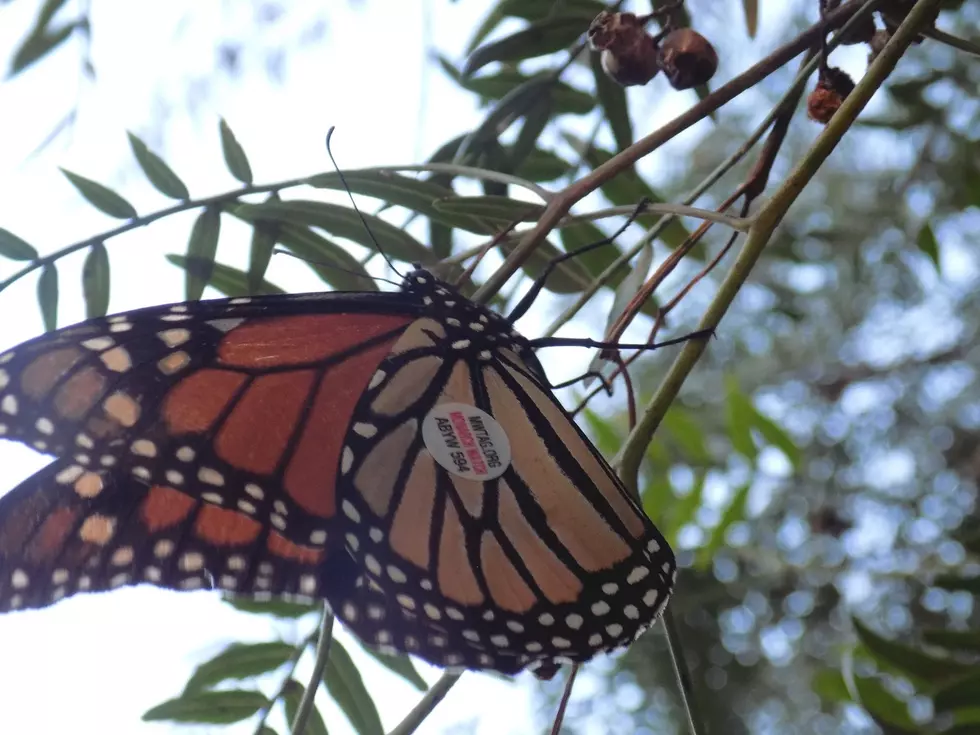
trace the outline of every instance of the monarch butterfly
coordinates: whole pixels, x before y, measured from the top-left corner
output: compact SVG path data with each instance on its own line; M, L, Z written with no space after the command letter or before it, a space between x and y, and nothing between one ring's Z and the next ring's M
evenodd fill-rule
M408 273L399 292L343 292L202 301L145 309L93 320L39 337L0 356L0 434L55 456L54 462L0 499L0 611L45 607L71 594L143 583L179 590L215 588L242 595L325 598L344 623L370 646L415 654L437 665L514 673L526 668L545 678L564 662L579 662L629 643L652 624L666 602L677 571L671 548L558 402L529 341L506 318L470 300L423 269Z

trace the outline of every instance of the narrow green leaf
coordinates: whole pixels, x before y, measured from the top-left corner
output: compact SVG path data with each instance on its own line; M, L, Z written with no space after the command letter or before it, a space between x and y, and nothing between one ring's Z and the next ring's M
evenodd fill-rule
M211 724L230 724L246 719L270 704L269 700L258 691L204 691L186 695L165 702L152 708L143 714L142 719L146 721L166 721Z
M468 45L465 53L470 54L506 17L515 17L530 21L541 20L557 13L565 17L579 17L585 26L601 11L607 9L605 5L597 0L564 0L559 5L552 0L501 0L478 27Z
M369 275L362 264L343 248L308 228L290 225L281 225L278 236L280 244L299 258L306 261L322 280L338 290L359 291L378 290L378 285Z
M474 163L478 166L498 171L508 171L513 169L498 138L514 123L522 118L537 105L538 100L553 83L551 76L539 75L516 87L492 106L478 127L466 136L458 148L454 159L456 163ZM488 187L501 187L506 191L506 184L490 181L483 181L484 190Z
M433 257L431 251L403 230L373 215L364 213L363 218L371 232L365 231L365 224L352 208L310 200L290 200L275 202L269 201L258 204L243 204L236 206L233 213L249 222L264 220L288 224L321 228L337 236L347 238L364 246L374 252L378 246L390 257L410 262L432 263Z
M609 334L614 325L640 291L645 281L653 260L653 248L650 243L646 243L628 268L624 269L625 274L615 287L615 296L608 313L603 334ZM608 267L596 262L592 258L592 262L585 262L586 266L594 275L598 275ZM574 251L575 245L563 237L563 244L567 252ZM614 258L617 254L615 245L611 244L600 249L610 249ZM593 361L594 366L601 357L601 351ZM593 253L586 253L582 256L586 258Z
M120 219L131 219L137 217L137 212L129 202L108 188L98 183L62 168L62 172L89 203L107 215Z
M811 688L825 703L832 704L851 701L851 696L847 684L839 670L827 669L815 673L811 682Z
M582 413L586 421L589 435L592 439L594 444L604 456L612 456L622 445L624 437L610 421L586 407Z
M952 728L942 731L942 735L980 735L980 706L973 706L954 710L951 714L955 724Z
M287 619L294 619L310 613L319 612L323 607L317 603L302 604L280 600L258 601L247 597L229 596L224 596L224 601L232 607L240 611L252 614L267 615Z
M733 376L726 376L727 390L727 401L728 433L733 449L738 453L752 461L758 457L758 450L752 437L751 430L753 426L753 413L750 400L741 392Z
M259 729L255 735L278 735L277 731L267 725L262 725Z
M752 427L757 430L768 443L782 451L794 467L798 469L802 458L802 452L785 430L756 408L749 400L746 406L751 415Z
M877 661L896 670L927 691L933 689L950 680L969 671L971 667L949 658L942 658L930 655L908 645L885 639L866 627L857 618L852 618L857 636L872 657Z
M559 235L565 252L571 253L599 242L608 239L604 232L591 222L583 221L559 229ZM580 253L574 257L573 261L581 264L587 272L594 276L598 276L603 272L621 255L621 251L615 242L607 242L602 245L593 249ZM611 286L618 286L630 271L630 266L624 266L618 270L610 280Z
M188 261L195 263L195 268L185 269L185 291L187 300L199 300L202 296L205 288L211 278L220 232L220 210L214 207L206 207L195 221L190 235L187 252Z
M234 643L209 660L199 665L185 686L185 693L208 688L227 680L249 678L273 671L286 663L294 653L294 647L280 641L251 644Z
M535 148L542 134L552 118L553 109L552 96L553 84L544 88L536 103L529 108L524 116L524 120L517 138L513 145L508 150L511 171L519 167Z
M0 228L0 256L15 260L33 260L39 257L37 250L31 245L25 241L4 228Z
M508 224L512 222L533 222L537 220L545 209L544 205L536 203L513 199L502 196L479 196L467 197L453 196L455 197L434 201L434 207L441 212L487 219L502 224Z
M488 231L486 226L474 221L456 217L445 217L434 204L438 200L455 197L455 192L449 187L434 182L412 178L389 171L371 171L354 170L342 172L352 193L374 197L393 205L398 205L438 220L444 224L454 227L460 227L482 234ZM329 172L312 176L308 182L312 187L343 190L343 185L337 172Z
M602 187L602 193L616 206L632 206L638 204L643 198L653 202L665 202L664 198L655 192L638 174L635 169L631 168L614 177ZM588 145L573 136L566 134L565 139L574 149L584 156L592 167L596 168L612 158L613 154L609 151ZM675 219L665 228L660 237L665 244L672 249L680 247L691 234L680 221ZM650 215L644 214L637 218L642 225L660 219L659 215Z
M672 545L676 545L677 536L682 528L693 521L696 513L702 504L706 477L706 472L700 470L696 475L693 487L686 495L679 497L673 497L670 505L666 507L647 508L647 499L644 497L644 508L649 512L654 511L667 522L661 526L668 540Z
M668 437L680 447L685 459L696 465L704 465L711 461L711 456L708 450L704 432L687 410L680 407L675 404L668 411L663 420L663 427Z
M420 675L408 656L403 654L391 655L382 653L364 644L363 650L391 672L399 676L421 692L427 691L429 687L424 678Z
M384 732L377 709L363 682L361 675L347 652L338 641L334 640L331 644L329 661L324 676L327 689L359 735L383 735Z
M675 501L674 490L665 474L660 474L645 486L640 497L643 501L643 510L657 525L661 530L666 538L673 538L675 534L670 529L665 522Z
M616 83L607 76L601 67L600 54L596 53L590 53L590 58L596 89L596 95L605 113L605 118L609 125L617 146L620 151L628 148L633 142L632 124L630 119L625 89Z
M731 526L745 518L747 501L751 484L747 483L737 489L731 502L723 513L719 522L711 531L707 543L699 549L696 556L695 565L699 569L704 570L709 568L718 550L724 545L726 533Z
M548 182L559 178L571 170L572 164L556 154L547 150L537 148L529 152L527 156L516 169L516 174L525 179L536 182Z
M917 236L917 246L935 265L937 272L940 271L940 261L939 244L929 223L924 223Z
M57 13L65 4L68 0L45 0L38 14L33 27L34 32L46 28Z
M514 69L505 69L495 74L462 79L458 82L466 89L479 95L485 100L497 100L502 98L514 89L532 78ZM552 85L552 103L556 113L582 115L587 114L595 108L596 102L592 95L577 89L564 82L557 82Z
M292 679L285 684L283 695L284 706L287 722L292 726L300 707L306 688L296 680ZM316 707L311 710L302 735L329 735L323 719Z
M246 284L250 293L259 293L279 235L279 228L275 225L268 225L264 223L257 223L253 228L250 244L250 258Z
M746 23L747 31L749 38L755 38L758 26L758 0L742 0Z
M185 185L169 166L157 154L153 153L141 139L131 132L127 132L128 137L134 156L150 183L161 193L170 198L183 201L189 199L189 193Z
M183 255L169 254L165 257L170 263L198 277L207 278L206 284L229 297L240 297L256 295L263 295L282 294L286 293L283 289L265 280L261 280L256 288L252 288L248 280L247 274L240 270L227 265L197 258L189 258Z
M87 318L104 316L108 309L110 289L110 266L107 252L105 246L102 242L97 242L89 251L83 264L82 277L83 293L86 306L86 314Z
M544 285L545 289L557 294L577 293L582 292L593 280L578 259L570 259L559 264L550 274ZM539 278L553 259L563 252L547 239L537 247L522 265L523 271L533 279ZM507 235L499 244L499 248L505 256L510 254L516 246L519 238Z
M964 707L977 706L980 701L980 667L975 667L972 671L960 677L951 683L941 688L933 694L933 701L937 711L945 711Z
M879 679L868 677L855 677L853 681L862 706L879 724L883 724L912 733L916 733L921 731L909 714L907 703L897 698L887 690Z
M8 78L14 77L57 48L67 40L75 30L83 26L83 22L72 22L55 29L47 28L36 30L27 37L16 50L11 61Z
M222 151L226 165L233 177L246 185L251 185L253 181L253 176L247 156L225 120L221 118L219 123Z
M434 254L439 259L443 259L447 257L451 254L453 246L453 229L430 217L428 219L429 235L428 240Z
M943 629L927 629L922 632L923 640L929 643L946 648L953 652L960 653L965 652L980 653L980 632L970 631L955 631Z
M55 264L51 263L44 266L38 281L37 295L44 326L46 331L54 331L57 326L57 316L59 292L58 285L58 272Z
M518 61L554 53L570 46L583 34L587 27L579 17L567 18L556 17L533 22L527 27L510 35L484 45L473 51L467 59L461 71L463 77L469 77L481 68L494 61Z

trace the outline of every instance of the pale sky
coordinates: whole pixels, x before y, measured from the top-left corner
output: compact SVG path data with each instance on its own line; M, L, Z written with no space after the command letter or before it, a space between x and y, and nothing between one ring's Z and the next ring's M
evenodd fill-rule
M268 182L330 170L322 143L328 127L337 126L333 148L342 167L416 162L482 118L472 96L461 94L427 59L434 38L458 63L467 36L489 3L331 2L323 37L312 43L297 43L313 17L324 9L293 2L283 20L247 43L238 80L215 71L216 39L248 35L256 3L140 2L95 0L92 4L97 85L78 79L80 44L75 40L12 82L1 85L0 224L47 253L118 224L84 203L56 168L62 166L115 188L143 213L168 206L132 164L125 132L135 131L166 159L197 197L237 187L222 163L217 123L224 116L249 155L256 182ZM0 616L0 732L150 735L154 733L209 731L139 721L145 709L178 694L194 667L232 641L298 640L316 624L314 618L273 626L266 620L234 611L211 593L173 593L140 586L106 594L77 596L48 609ZM108 242L113 277L110 313L182 299L183 275L162 256L184 252L192 214L184 214ZM473 723L475 733L525 733L544 721L533 710L533 679L525 674L514 684L469 673L420 732L448 732L453 724ZM42 332L35 294L36 274L0 294L0 351ZM389 730L417 701L418 693L362 655L356 657ZM45 464L45 459L17 444L0 443L1 494ZM61 293L59 325L81 321L80 254L59 263ZM0 57L6 59L41 3L23 1L0 6ZM302 264L276 257L267 278L294 292L318 290L322 283ZM242 268L247 258L247 230L225 217L218 260ZM80 112L73 130L31 160L26 157L76 101ZM262 50L277 43L289 46L281 83L269 79L262 66ZM639 109L651 110L637 134L648 132L670 116L670 106L643 97ZM321 693L320 700L331 734L350 731L343 717ZM0 259L0 277L6 277L21 265ZM250 733L254 725L240 725L213 732ZM440 672L418 663L426 678L433 682ZM264 691L275 689L279 676L263 679ZM686 106L692 99L677 94L671 102ZM63 16L70 17L78 3L69 1ZM353 654L358 646L340 632ZM587 683L576 696L587 697Z

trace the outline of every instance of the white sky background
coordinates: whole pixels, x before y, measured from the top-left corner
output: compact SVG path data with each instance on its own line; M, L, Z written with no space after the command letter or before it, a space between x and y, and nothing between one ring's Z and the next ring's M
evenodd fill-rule
M254 35L254 3L143 2L96 0L93 5L95 86L78 78L80 45L75 40L14 81L0 86L0 224L46 253L119 224L85 204L56 168L62 166L113 187L145 214L171 203L153 190L132 162L125 131L139 133L173 168L197 197L237 187L223 165L217 127L219 115L226 118L249 156L256 182L269 182L330 170L322 144L328 126L337 125L333 148L342 167L416 162L482 118L472 95L462 93L428 62L428 54L435 42L458 63L467 37L490 4L485 1L288 3L283 21ZM103 595L77 596L48 609L0 616L0 732L133 734L210 731L139 721L144 710L179 693L194 666L235 640L300 639L317 621L272 626L266 619L233 611L210 593L171 593L140 586ZM108 242L113 277L110 313L183 299L183 274L164 260L165 253L183 253L194 212L173 217ZM449 732L454 724L475 723L475 733L527 733L535 721L532 677L524 675L513 685L470 673L422 728L423 733ZM33 275L0 294L0 350L15 345L42 332ZM418 699L418 693L361 655L358 659L387 729L393 727ZM642 100L640 136L691 103L693 95L668 94L665 80L657 79L649 90L630 90ZM0 58L7 60L40 3L20 0L0 7ZM46 462L20 445L0 444L0 493L10 489ZM81 320L80 254L60 262L60 326ZM774 46L782 17L769 14L756 43L740 42L741 59L723 62L721 81ZM323 285L304 264L274 257L268 279L293 291L317 290ZM218 260L244 269L247 257L247 230L225 217ZM239 78L215 71L218 40L246 38ZM70 136L61 136L37 158L25 159L77 99L80 114ZM261 49L280 43L288 45L281 82L270 79L263 69ZM320 14L328 19L324 36L314 43L293 43ZM344 718L320 695L329 730L336 734L349 732ZM0 259L0 278L21 267ZM253 726L240 725L213 732L250 733ZM439 672L418 664L430 681ZM744 40L744 25L733 31ZM279 681L266 680L266 692Z

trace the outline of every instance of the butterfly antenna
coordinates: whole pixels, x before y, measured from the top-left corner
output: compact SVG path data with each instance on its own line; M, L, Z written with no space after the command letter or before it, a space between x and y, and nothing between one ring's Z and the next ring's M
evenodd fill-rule
M355 271L332 262L312 259L304 257L283 248L277 247L273 250L273 254L282 255L287 255L307 264L335 270L348 274L354 277L375 281L381 281L392 285L398 287L399 283L387 278L378 276L372 276L368 274Z
M393 262L388 256L383 249L370 228L365 218L359 209L354 199L350 188L343 173L337 163L331 149L331 139L336 127L331 125L326 137L326 148L328 155L341 182L349 198L353 208L360 220L365 230L378 251L391 269L398 275L403 277L403 275L395 266Z

